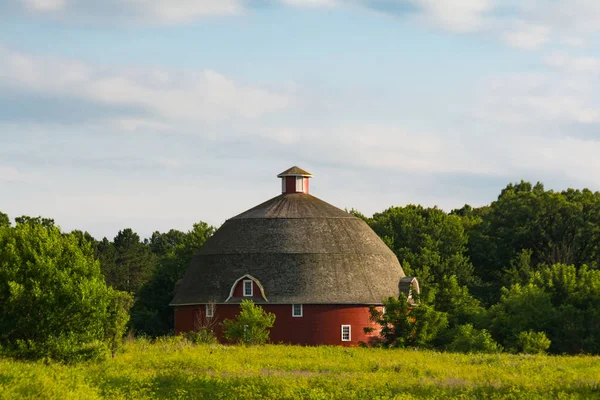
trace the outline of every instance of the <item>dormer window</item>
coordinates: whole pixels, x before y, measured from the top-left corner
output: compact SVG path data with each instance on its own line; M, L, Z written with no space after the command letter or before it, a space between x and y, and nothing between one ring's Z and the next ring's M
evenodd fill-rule
M246 297L252 297L253 295L253 281L251 280L244 280L243 283L243 296Z
M303 308L302 304L293 304L292 307L292 316L295 317L302 317L303 315Z

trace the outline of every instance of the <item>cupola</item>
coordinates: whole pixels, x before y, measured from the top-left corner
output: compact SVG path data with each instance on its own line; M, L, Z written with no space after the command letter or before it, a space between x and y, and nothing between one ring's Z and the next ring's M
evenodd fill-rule
M278 177L282 179L282 194L300 193L309 194L309 178L312 178L312 174L296 166L294 166L277 175Z

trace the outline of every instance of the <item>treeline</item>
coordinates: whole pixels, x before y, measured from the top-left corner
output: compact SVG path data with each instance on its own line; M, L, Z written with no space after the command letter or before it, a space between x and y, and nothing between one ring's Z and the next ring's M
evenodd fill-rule
M420 206L393 207L367 218L354 211L367 222L398 256L406 274L418 276L422 289L420 310L412 314L412 323L405 326L398 322L410 314L407 310L397 310L396 315L378 316L384 324L396 324L397 329L386 341L394 343L404 340L409 344L464 351L478 351L549 352L557 354L600 353L600 193L587 190L569 190L558 192L547 190L539 183L520 182L508 185L490 205L477 208L468 205L448 213L436 208L424 208ZM396 309L402 305L388 304L387 310Z
M419 306L411 308L401 299L385 299L386 313L372 315L384 328L381 345L427 347L454 351L584 353L600 354L600 193L585 189L556 192L544 189L543 185L521 182L508 185L491 205L475 208L467 205L451 212L418 206L392 207L369 218L356 211L351 212L364 219L396 254L406 274L418 277L422 289ZM194 254L216 229L203 222L195 223L190 231L154 232L150 238L142 240L132 229L123 229L112 239L97 240L86 232L62 233L51 219L18 217L13 227L7 215L0 213L0 347L35 353L35 343L68 343L97 341L114 350L116 338L126 330L153 337L173 333L173 312L169 305L177 281L182 278ZM95 322L76 336L70 338L67 329L58 329L62 318L77 324L93 318ZM28 336L39 335L35 317L49 322L44 339ZM81 298L88 308L71 306L69 302ZM50 299L43 297L49 290L55 290ZM94 318L91 307L100 304Z

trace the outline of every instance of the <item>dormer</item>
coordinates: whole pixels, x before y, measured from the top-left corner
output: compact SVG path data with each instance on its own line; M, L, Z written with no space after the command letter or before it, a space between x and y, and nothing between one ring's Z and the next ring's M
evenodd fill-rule
M277 177L282 179L282 194L300 193L309 194L309 178L312 178L312 174L296 166L294 166L277 175Z

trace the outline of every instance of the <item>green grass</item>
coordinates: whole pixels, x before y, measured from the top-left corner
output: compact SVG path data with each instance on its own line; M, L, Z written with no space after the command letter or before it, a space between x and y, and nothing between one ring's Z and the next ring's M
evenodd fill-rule
M257 347L206 345L194 346L180 339L170 338L151 343L141 340L127 345L122 353L103 362L68 365L0 359L0 399L148 399L152 398L189 399L442 399L450 398L581 399L600 398L600 357L583 356L571 357L507 355L469 355L421 351L328 347L301 347L272 345Z

